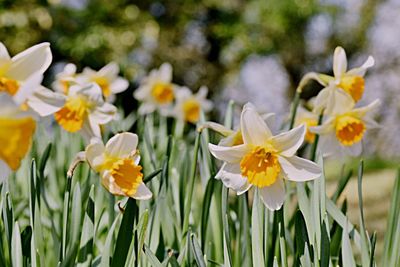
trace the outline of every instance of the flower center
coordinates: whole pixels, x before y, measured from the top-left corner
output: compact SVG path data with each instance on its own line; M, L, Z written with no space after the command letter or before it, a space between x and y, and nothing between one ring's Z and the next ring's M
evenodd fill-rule
M356 102L360 100L363 94L364 90L364 86L365 82L364 83L364 78L360 76L345 76L340 79L339 87L341 88L349 94L351 95L351 96Z
M9 167L14 171L18 169L21 161L29 150L31 143L33 133L34 134L36 123L32 118L11 119L2 117L0 117L0 159L6 162Z
M160 104L167 104L172 102L174 98L174 93L173 88L171 84L163 83L156 83L153 87L151 93L154 99Z
M19 88L19 84L18 81L11 79L6 78L4 77L0 77L0 92L5 92L12 96L16 94Z
M107 78L103 77L97 77L93 79L93 82L97 83L101 89L104 97L107 97L111 95L110 83L109 82Z
M195 123L199 120L200 116L201 107L199 102L195 99L188 99L183 103L183 107L184 119L189 122L194 123Z
M267 186L274 184L281 170L280 163L279 165L278 159L273 149L257 146L249 153L244 156L240 163L240 167L242 176L247 177L249 183L261 188Z
M340 143L346 146L350 146L360 141L361 141L362 138L366 129L365 125L360 119L347 115L341 115L343 116L339 116L336 120L336 136Z
M55 114L55 119L58 123L60 125L67 131L71 132L75 132L81 129L84 121L89 109L91 108L91 104L83 97L76 96L74 97L70 97L66 102L63 108L62 108L57 112Z
M140 165L136 165L133 159L125 158L127 159L120 159L114 162L111 169L111 174L119 188L128 196L135 194L139 186L142 181L143 175L141 172L142 168Z

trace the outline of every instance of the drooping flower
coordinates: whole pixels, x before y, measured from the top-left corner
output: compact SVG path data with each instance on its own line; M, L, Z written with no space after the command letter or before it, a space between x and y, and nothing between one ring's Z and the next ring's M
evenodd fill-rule
M172 112L173 116L179 120L189 122L194 124L198 122L200 118L201 112L207 112L211 110L213 105L211 101L206 99L208 91L207 87L203 86L199 90L196 94L193 94L189 88L185 87L180 87L176 92L176 101L175 106Z
M354 108L354 101L349 100L337 104L331 114L327 114L322 125L309 128L311 131L320 135L320 150L326 155L345 153L354 156L358 156L362 150L362 140L365 134L366 130L379 127L379 125L373 120L371 116L374 110L376 110L381 101L377 100L364 107Z
M87 146L85 154L88 162L92 169L100 174L103 186L112 194L121 196L125 196L141 200L151 199L152 195L151 191L146 186L143 182L143 178L142 167L139 165L140 157L138 150L137 151L138 138L136 134L124 132L124 133L117 134L109 140L105 146L100 140L95 139L91 144Z
M56 74L56 78L52 85L55 91L60 92L63 94L68 94L69 87L75 84L76 82L76 65L72 63L69 63L64 66L64 70Z
M157 69L152 70L146 78L144 78L139 87L134 93L134 97L138 100L142 102L139 108L139 114L148 114L158 110L163 114L171 107L173 102L175 98L176 85L172 83L172 66L168 63L164 63Z
M42 79L42 75L47 69L51 63L52 59L52 55L50 50L49 43L42 43L31 47L11 58L5 46L0 41L0 92L4 92L14 97L15 102L21 102L22 108L27 109L25 101L37 90L39 89Z
M309 144L314 143L315 137L315 133L314 133L310 131L310 127L317 126L318 124L318 115L314 113L299 105L296 113L295 126L300 126L298 125L304 124L306 127L306 133L305 138L306 142L311 143Z
M359 67L347 70L347 60L345 50L341 47L337 47L334 52L333 67L334 77L323 74L319 74L319 79L316 80L326 87L319 93L315 102L315 109L319 114L324 108L326 112L330 113L332 107L335 103L330 100L341 99L347 96L352 98L357 103L363 95L365 84L364 76L368 68L372 67L374 64L374 59L370 55L363 65Z
M93 70L87 67L83 71L81 74L77 75L76 79L78 83L84 84L93 82L99 85L100 88L105 99L109 101L113 101L115 94L120 93L124 91L128 88L129 84L127 80L123 78L118 76L119 72L119 66L115 62L111 62L102 68L98 71Z
M30 112L22 111L19 104L15 103L11 96L5 93L0 93L0 183L8 177L11 171L15 171L19 168L21 161L26 155L30 148L32 141L32 137L36 127L36 123Z
M301 182L318 178L321 174L321 170L318 165L308 160L295 156L296 152L303 142L306 131L305 126L301 125L289 131L273 136L268 126L255 109L253 105L248 103L243 108L240 121L243 140L243 144L231 147L218 145L209 144L210 151L214 156L224 162L216 177L222 180L224 185L234 190L239 194L246 192L250 187L255 186L259 188L261 197L264 204L271 210L277 210L282 206L285 196L284 178L292 181Z

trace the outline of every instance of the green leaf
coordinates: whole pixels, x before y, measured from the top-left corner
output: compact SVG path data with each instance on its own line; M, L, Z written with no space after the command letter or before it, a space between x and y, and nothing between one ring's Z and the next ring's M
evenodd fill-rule
M295 237L296 249L295 249L298 260L304 254L305 246L309 246L309 241L306 224L302 213L299 209L296 213L295 216Z
M206 267L206 264L204 260L204 257L199 244L194 234L191 234L191 248L193 252L196 262L199 267Z
M356 266L355 261L353 255L352 249L348 233L348 227L347 220L344 226L344 230L342 236L342 255L343 267L352 267Z
M150 174L143 178L143 181L145 184L149 182L160 173L161 173L163 169L158 169L156 170Z
M365 226L364 216L363 205L362 188L363 166L363 161L361 160L359 165L358 172L358 198L360 214L360 218L359 218L361 229L360 227L361 245L361 255L362 265L364 266L368 266L370 265L369 260L370 257L369 252L370 246Z
M69 237L69 216L70 208L69 210L70 202L71 186L72 180L72 176L67 176L67 178L64 195L63 211L62 216L62 235L59 259L61 263L62 261L66 255L66 251L67 241Z
M19 228L18 222L15 222L14 228L13 231L11 245L12 243L11 254L11 258L13 267L22 267L23 265L23 255L21 241L20 229Z
M334 193L331 198L333 202L336 202L339 198L344 190L353 174L353 171L351 170L346 174L348 175L341 176L343 177L339 180L338 185Z
M102 251L102 253L100 265L102 267L108 267L110 266L111 258L112 245L112 241L114 237L114 232L119 220L119 215L114 221L108 232L104 247Z
M124 267L126 260L133 237L133 230L135 223L135 217L137 217L138 209L135 199L129 198L125 209L120 227L117 238L111 265L114 267Z
M147 228L148 224L149 211L148 210L144 210L146 211L142 214L142 219L140 231L139 236L139 241L137 254L138 262L140 262L140 258L142 253L142 248L144 244L146 233Z
M163 267L161 263L150 249L146 244L144 244L143 249L145 254L151 265L151 266L156 267Z
M52 147L52 143L49 143L46 147L42 155L39 166L39 172L42 177L43 177L45 167L50 155Z
M224 235L224 265L230 267L228 266L232 266L232 261L230 235L229 229L228 212L228 199L229 189L223 185L222 190L222 216Z
M200 229L201 237L201 248L204 252L207 233L207 229L211 203L213 191L214 188L216 183L215 177L213 174L208 181L207 184L203 200L202 210L201 217L201 225Z
M262 226L263 208L262 203L260 203L258 188L256 188L254 195L253 201L251 221L251 232L252 250L253 266L256 267L265 265L264 261L264 257L263 250L264 252L263 243L263 224Z
M324 220L321 226L321 239L320 264L321 267L329 267L330 257L330 242L325 222Z
M90 265L92 259L93 249L93 244L95 236L94 224L95 214L94 191L94 184L90 188L89 197L87 203L86 211L85 211L83 224L82 229L82 233L80 243L79 253L78 258L80 263L86 262Z

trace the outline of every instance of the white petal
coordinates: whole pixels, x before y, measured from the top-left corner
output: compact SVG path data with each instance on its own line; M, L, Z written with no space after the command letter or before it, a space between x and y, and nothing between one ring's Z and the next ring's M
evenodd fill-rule
M318 148L322 153L323 156L326 157L336 154L340 151L340 144L337 140L336 137L335 132L332 132L325 135L320 135L319 144Z
M325 114L334 115L338 114L342 114L353 109L355 103L352 97L347 93L341 89L337 88L328 92L331 94L328 96L328 100L327 105L325 109Z
M115 62L111 62L98 71L98 75L100 76L104 76L105 77L109 80L111 80L115 79L116 76L118 76L119 70L119 66Z
M91 167L95 170L102 164L104 159L103 154L105 149L104 144L100 141L94 141L96 142L91 142L86 148L85 153L86 159Z
M64 95L54 92L42 86L28 99L28 105L36 112L41 116L47 116L56 112L61 109L64 105L66 99Z
M231 163L236 163L240 162L243 157L248 151L249 150L248 146L244 144L242 145L235 146L229 147L210 144L209 145L209 149L212 155L218 159Z
M326 107L330 97L332 93L331 91L336 89L332 86L327 86L321 90L315 98L314 103L313 113L317 114L321 114L321 113Z
M357 157L361 154L362 150L362 143L361 141L356 143L351 146L346 146L344 147L347 154L353 157Z
M352 111L352 113L356 114L357 117L361 118L365 116L366 114L371 112L372 113L378 109L380 107L381 103L380 99L377 99L368 105L364 107L357 108Z
M128 88L129 84L129 82L127 80L120 77L119 77L113 81L110 86L110 88L113 94L116 94L124 91Z
M172 79L172 66L168 63L164 63L160 66L159 71L159 79L165 82L169 83Z
M101 133L100 126L92 120L90 116L86 116L86 118L84 118L83 124L81 130L79 131L85 140L87 142L88 142L93 138L101 138Z
M109 171L105 171L101 173L101 180L102 184L110 193L114 195L125 196L125 194L121 189L115 182L115 180L111 175Z
M39 88L43 78L43 74L37 73L28 78L22 85L14 96L14 101L19 104L25 103L27 99L29 99L38 88Z
M283 180L284 179L278 178L276 182L270 186L267 186L259 189L260 195L262 201L268 209L272 211L277 210L281 208L284 202L285 196L285 188Z
M98 107L89 115L93 121L97 123L98 124L105 124L109 122L114 119L117 111L116 107L111 104L107 103L104 103L104 104Z
M243 140L245 144L261 145L265 144L265 143L272 134L265 122L260 115L256 112L255 108L251 103L247 103L243 108L241 115L241 128L242 132Z
M247 183L247 179L243 177L242 177L239 163L234 164L228 163L224 163L218 173L217 173L215 178L220 179L222 179L221 180L225 186L236 191L240 191Z
M90 84L83 86L81 90L80 89L80 93L87 96L90 100L98 103L99 104L103 103L104 101L101 88L100 88L98 84L94 83L90 83ZM73 86L69 89L71 90L73 87Z
M334 124L335 120L334 117L331 117L323 123L323 124L319 126L315 126L309 127L310 132L311 132L322 135L328 134L334 131Z
M355 75L364 76L367 69L373 66L375 62L373 57L371 56L368 57L368 58L362 66L357 68L352 69L346 73L350 75Z
M132 198L140 200L147 200L151 198L152 196L152 192L148 189L144 183L141 183L138 188L135 194L131 196Z
M17 80L22 81L27 79L28 77L37 72L43 74L47 69L50 65L52 60L52 55L49 43L43 43L33 46L26 50L18 54L12 58L12 63L6 75Z
M5 62L11 59L10 58L10 57L6 47L5 46L1 41L0 44L0 62Z
M309 160L308 160L295 156L291 157L278 157L278 159L285 177L289 180L298 182L302 182L312 180L320 177L322 172L320 167L315 163Z
M282 155L282 156L289 157L293 156L297 151L304 141L304 137L306 133L306 128L304 124L303 124L287 132L282 133L276 136L273 136L270 140L274 148L278 150L278 153Z
M127 132L122 133L114 135L107 143L106 146L106 151L109 155L114 156L120 158L124 158L132 156L135 154L138 142L138 136L135 134Z
M336 78L340 78L342 75L342 74L346 72L347 68L347 61L346 54L343 48L341 47L337 47L334 52L333 65L333 69L334 75Z

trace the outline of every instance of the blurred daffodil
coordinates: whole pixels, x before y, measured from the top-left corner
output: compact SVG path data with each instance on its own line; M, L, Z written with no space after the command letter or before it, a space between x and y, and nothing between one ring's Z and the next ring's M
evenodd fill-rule
M15 171L19 168L21 161L27 153L31 145L34 132L36 127L36 123L30 112L21 111L19 104L15 103L11 96L5 93L0 93L0 182L7 178L11 171Z
M321 174L321 170L319 166L312 162L295 156L296 152L303 142L306 131L305 126L301 125L289 131L273 136L268 126L262 118L256 111L252 104L246 104L243 109L240 121L243 144L229 147L225 146L209 144L210 152L217 158L225 162L216 177L222 180L225 186L233 189L239 194L246 192L250 187L255 186L259 188L262 200L268 209L273 210L277 210L282 206L285 196L285 190L283 178L293 181L300 182L306 181L318 178Z
M141 200L151 199L152 195L151 191L146 186L143 182L143 177L142 168L139 164L140 156L137 149L138 139L136 134L124 132L124 133L117 134L109 140L105 146L102 142L96 139L86 148L86 159L93 170L100 173L102 185L113 195L125 196Z
M147 114L151 113L156 110L159 110L162 114L166 115L167 111L171 107L173 102L175 98L176 85L172 84L172 67L169 63L164 63L157 69L152 70L146 78L142 82L139 88L135 91L134 96L136 99L142 102L139 108L139 114Z
M330 155L332 154L341 155L343 151L346 154L357 156L362 152L362 144L361 142L367 129L377 128L379 126L372 118L373 111L376 110L380 103L380 101L376 100L367 106L359 108L354 108L354 101L348 100L350 101L338 103L332 113L327 115L322 125L309 128L311 131L320 135L320 145L321 151L326 155Z
M370 55L363 65L359 67L347 70L347 60L345 50L341 47L337 47L334 52L333 67L334 77L323 74L319 74L319 79L316 80L326 87L319 93L315 102L315 109L318 113L324 109L326 112L330 113L333 105L335 105L334 100L341 99L347 96L352 98L357 103L363 95L365 84L364 76L368 68L372 67L374 64L374 59ZM344 94L339 94L343 92Z
M211 110L212 106L212 102L206 99L208 91L207 87L203 86L199 90L196 94L193 94L189 88L185 87L180 87L176 92L176 101L175 106L172 112L173 116L179 120L189 122L194 124L198 122L200 118L201 112L207 112Z
M297 110L295 122L294 126L300 126L298 125L304 124L306 127L306 133L305 138L306 142L310 143L314 143L315 139L315 133L314 133L310 131L310 127L317 126L318 124L318 117L319 116L314 113L299 105Z
M55 91L60 92L64 94L68 94L69 87L75 84L76 82L76 65L71 63L69 63L64 66L64 70L56 74L56 78L52 85Z
M111 62L102 68L98 71L93 70L87 67L83 71L81 74L77 75L76 81L81 84L91 83L93 82L99 85L100 88L105 99L109 101L113 101L116 93L120 93L124 91L128 88L129 84L127 80L123 78L118 76L119 72L119 66L115 62Z

